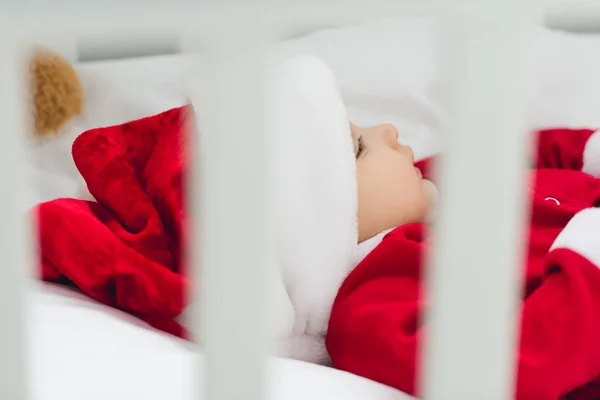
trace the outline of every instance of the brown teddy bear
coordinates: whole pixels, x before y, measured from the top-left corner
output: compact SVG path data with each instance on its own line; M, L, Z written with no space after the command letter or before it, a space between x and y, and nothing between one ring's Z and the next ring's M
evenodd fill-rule
M82 114L84 97L82 84L75 70L68 60L54 52L43 48L34 48L30 62L31 95L34 133L37 138L42 138L58 134L68 121L72 118Z

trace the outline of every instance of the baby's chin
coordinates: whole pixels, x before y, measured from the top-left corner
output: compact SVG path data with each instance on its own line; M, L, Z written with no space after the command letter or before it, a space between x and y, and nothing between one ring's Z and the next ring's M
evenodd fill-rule
M422 179L422 186L427 203L427 210L425 220L426 223L432 223L436 216L437 206L438 201L439 193L435 185L430 181L426 179Z

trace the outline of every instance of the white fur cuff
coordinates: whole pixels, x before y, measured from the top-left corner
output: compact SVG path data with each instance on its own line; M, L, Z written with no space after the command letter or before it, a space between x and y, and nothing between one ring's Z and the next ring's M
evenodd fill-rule
M583 166L582 171L596 177L600 177L600 129L592 134L586 143L583 154Z
M550 250L561 248L569 249L579 254L597 266L600 266L600 208L589 208L581 211L572 218L555 240Z

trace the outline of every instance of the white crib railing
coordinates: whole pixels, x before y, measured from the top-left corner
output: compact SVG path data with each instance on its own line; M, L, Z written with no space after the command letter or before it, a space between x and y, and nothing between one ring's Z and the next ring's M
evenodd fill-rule
M29 257L32 252L28 247L31 239L26 236L27 228L23 215L24 208L26 175L23 161L26 153L22 141L25 131L25 93L21 78L26 70L22 49L9 36L2 34L0 38L0 46L2 53L0 65L0 131L6 134L0 135L0 158L2 165L0 171L2 190L2 200L0 204L0 250L3 260L0 270L0 316L2 323L0 330L0 398L28 399L26 370L27 330L26 320L28 315L25 302L26 279L29 275Z
M506 1L477 3L477 10L469 2L418 1L278 9L245 8L124 9L82 13L62 12L41 16L12 14L0 24L0 127L0 152L3 201L0 210L2 225L0 249L5 265L0 270L0 314L3 324L0 334L0 399L27 400L27 378L24 352L27 342L22 308L28 261L18 197L24 183L20 138L26 135L19 87L15 48L20 33L38 34L59 29L73 35L85 33L133 35L142 31L177 27L212 57L204 60L196 90L206 117L200 123L203 137L201 167L193 169L191 198L195 237L192 243L192 253L195 277L202 275L202 318L196 318L197 331L205 338L208 377L204 399L217 400L241 399L258 400L267 397L265 387L266 313L263 287L267 268L272 267L270 231L267 202L270 141L262 119L264 108L261 102L264 46L293 32L310 30L316 27L342 25L372 18L440 13L450 15L467 5L471 14L465 33L466 47L452 55L457 63L455 110L448 129L448 151L442 170L444 199L436 241L438 247L429 278L434 305L431 315L435 328L426 342L423 392L426 399L509 399L512 394L512 352L516 337L512 327L516 293L515 267L520 253L519 222L524 215L520 199L521 185L518 172L522 165L525 143L520 137L521 85L522 66L519 62L525 22L536 22L535 6L525 13L522 3L516 8ZM481 14L494 17L480 20ZM195 146L198 161L199 146Z
M454 49L456 55L445 59L458 61L458 69L447 78L452 83L452 103L444 151L439 171L443 196L434 239L435 247L428 280L428 298L432 304L429 319L433 327L425 343L423 392L426 399L510 399L513 395L513 369L516 334L514 327L516 317L521 248L525 241L522 233L524 212L527 201L522 180L526 147L524 117L526 93L526 52L532 19L513 18L510 26L505 23L509 18L496 17L454 21L451 29L463 39L446 45L446 50Z
M200 248L200 257L195 260L197 278L201 283L201 296L194 304L201 303L201 316L195 323L206 347L205 392L208 399L266 399L264 384L266 378L264 361L267 349L266 310L267 269L273 261L269 245L270 232L268 178L271 143L264 119L265 107L261 101L265 96L266 53L269 36L264 36L264 25L251 26L251 34L240 35L236 32L218 31L204 49L208 57L202 57L199 70L203 72L197 86L195 98L201 99L198 109L201 146L196 143L195 160L200 164L192 181L195 189L190 205L202 205L194 215L194 232L203 239L194 239L192 248Z

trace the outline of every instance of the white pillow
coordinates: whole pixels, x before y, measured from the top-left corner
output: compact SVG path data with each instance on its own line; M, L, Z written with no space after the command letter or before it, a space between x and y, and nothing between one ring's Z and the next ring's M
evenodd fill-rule
M527 113L528 122L534 127L583 127L596 128L600 127L600 100L598 96L600 92L600 34L577 34L538 28L534 30L534 42L530 67L530 76L533 81L533 91Z
M441 124L445 110L442 99L447 88L441 74L444 64L437 39L440 33L434 18L417 19L385 19L344 28L325 30L285 43L283 52L290 54L301 52L318 55L332 69L341 88L341 93L351 119L359 125L391 123L398 127L400 141L413 147L417 159L439 152L441 148ZM529 99L525 114L526 122L531 129L547 127L600 127L600 34L577 34L532 27L531 32L533 39L529 57L524 66L529 81L522 94Z

